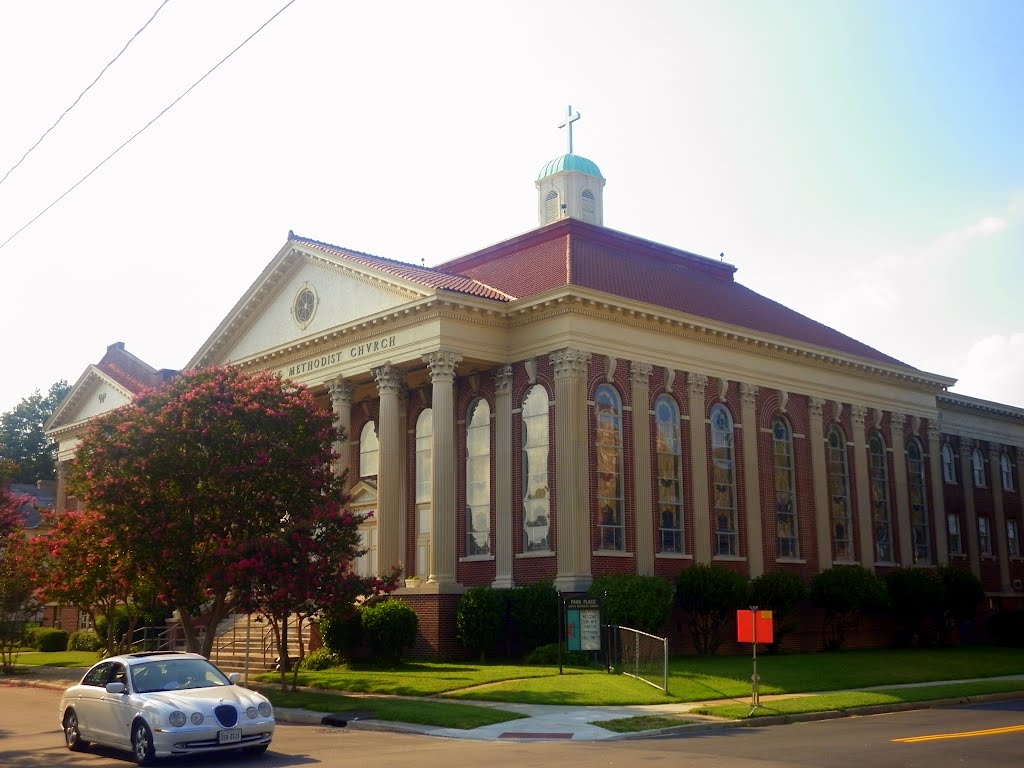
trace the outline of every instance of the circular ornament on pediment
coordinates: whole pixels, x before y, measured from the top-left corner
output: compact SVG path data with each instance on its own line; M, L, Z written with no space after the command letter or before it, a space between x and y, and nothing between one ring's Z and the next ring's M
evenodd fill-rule
M306 328L310 323L315 315L319 303L317 294L314 288L307 283L302 286L297 292L293 301L292 310L293 319L300 328Z

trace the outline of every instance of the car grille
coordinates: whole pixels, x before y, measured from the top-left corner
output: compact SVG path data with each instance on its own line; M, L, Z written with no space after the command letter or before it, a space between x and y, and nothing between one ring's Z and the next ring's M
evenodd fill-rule
M217 719L222 727L230 728L236 725L238 718L238 713L234 706L226 705L218 705L214 711Z

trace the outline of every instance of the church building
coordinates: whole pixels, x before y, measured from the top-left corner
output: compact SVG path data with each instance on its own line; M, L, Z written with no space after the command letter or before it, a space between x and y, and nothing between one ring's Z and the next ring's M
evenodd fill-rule
M784 569L808 578L837 564L858 563L879 573L912 565L959 565L982 578L992 609L1020 607L1024 569L1020 539L1024 516L1024 409L949 393L955 379L914 368L739 284L735 266L604 226L604 178L595 162L569 151L543 165L537 179L538 228L433 267L385 259L293 233L187 365L187 369L223 364L276 372L317 392L348 436L337 448L354 509L371 514L361 532L368 551L357 566L368 574L401 567L406 585L397 594L420 614L420 654L448 655L456 649L454 614L460 594L470 585L508 587L548 580L564 593L582 592L600 575L624 572L672 578L692 563L718 563L750 577ZM83 376L47 427L67 462L87 419L132 396L133 386L169 375L143 365L126 380L100 365Z

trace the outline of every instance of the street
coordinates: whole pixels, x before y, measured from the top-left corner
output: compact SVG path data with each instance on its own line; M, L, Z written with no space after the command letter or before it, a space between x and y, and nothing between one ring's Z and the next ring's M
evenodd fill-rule
M164 766L270 766L341 765L356 762L359 768L387 768L408 762L413 751L417 768L447 768L485 764L490 768L548 766L574 768L650 765L725 766L736 768L798 766L840 768L883 768L899 766L1017 768L1024 757L1024 701L1013 701L776 726L709 730L690 735L591 743L544 742L526 743L452 740L405 734L280 724L271 751L259 758L225 755L165 761ZM131 764L129 754L93 747L89 752L74 754L65 749L56 714L59 692L53 690L0 686L0 766L7 768L50 768L56 766L124 767ZM893 740L932 737L907 743Z

